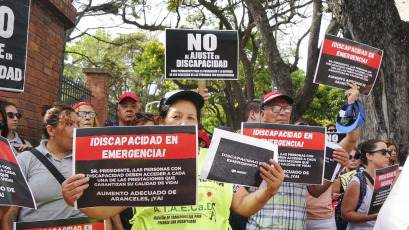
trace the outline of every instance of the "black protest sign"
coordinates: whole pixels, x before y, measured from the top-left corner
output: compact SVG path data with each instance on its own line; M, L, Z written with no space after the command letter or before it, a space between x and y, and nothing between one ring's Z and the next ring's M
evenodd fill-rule
M370 215L378 213L389 194L391 190L391 187L392 183L396 176L399 171L399 166L397 165L393 165L388 167L380 169L375 170L374 187L373 193L370 206L367 215Z
M269 159L273 159L277 162L278 154L277 145L266 142L259 139L246 136L218 129L215 129L212 139L212 143L207 153L204 165L200 174L200 178L216 181L255 187L260 187L263 180L260 176L259 168L262 162L265 162L269 163Z
M326 145L325 168L324 175L324 179L325 179L332 182L334 181L337 174L339 170L341 165L335 161L334 160L332 156L335 149L339 148L341 147L335 144L336 143L327 142Z
M165 79L177 79L181 80L185 79L234 80L238 80L238 32L225 30L199 30L177 29L166 29L165 75Z
M350 88L346 83L351 80L355 82L361 94L368 95L372 89L377 77L382 58L383 51L379 49L360 43L346 39L326 34L323 43L321 47L321 51L314 79L314 83L325 85L346 90Z
M94 219L89 217L83 217L79 218L62 219L54 220L41 221L31 222L14 222L14 230L105 230L105 221L103 220Z
M319 127L296 125L268 124L266 123L242 123L242 134L262 139L274 144L278 145L278 162L283 169L285 174L284 182L302 183L309 184L323 184L325 145L326 137L325 135L325 127Z
M336 143L335 144L340 142L340 141L346 137L346 133L335 133L327 132L327 141L332 143Z
M103 206L157 206L192 205L196 203L197 172L196 164L197 148L197 126L139 126L137 127L108 127L76 129L74 147L75 173L83 173L90 178L89 187L77 202L77 208Z
M0 206L5 205L24 207L36 209L36 204L34 198L26 180L21 171L21 169L17 162L16 158L14 155L7 139L0 137Z
M0 90L19 92L24 92L25 72L28 34L29 16L30 0L21 0L17 1L13 0L4 0L0 2Z

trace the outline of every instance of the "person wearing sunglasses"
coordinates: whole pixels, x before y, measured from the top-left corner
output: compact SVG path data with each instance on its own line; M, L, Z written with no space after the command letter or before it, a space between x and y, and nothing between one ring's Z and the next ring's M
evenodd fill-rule
M336 126L333 124L329 124L325 127L327 128L327 132L337 132Z
M153 125L157 125L159 124L158 121L153 114L149 113L136 113L134 118L131 123L131 126L144 126Z
M19 119L22 117L21 113L18 113L16 106L13 103L5 101L0 101L0 105L4 108L7 116L7 123L9 131L7 137L9 141L11 146L13 147L20 153L26 150L32 149L33 147L28 141L21 138L16 131L17 129Z
M75 111L80 120L79 124L79 128L99 127L99 125L96 115L97 117L97 114L89 103L85 102L81 102L76 104L72 107Z
M388 150L392 151L391 152L390 161L389 165L399 164L399 154L398 156L399 150L399 146L395 139L391 138L387 138L385 141L386 145L387 143Z
M387 145L382 140L372 139L363 143L361 147L361 161L368 166L364 171L356 174L349 183L346 189L341 207L341 215L344 220L348 222L347 229L373 229L375 222L377 218L377 214L367 216L366 214L369 209L373 192L373 179L375 170L387 167L389 164L390 152L387 148ZM358 174L363 174L366 178L366 189L366 193L363 197L361 205L357 208L361 190L361 181Z

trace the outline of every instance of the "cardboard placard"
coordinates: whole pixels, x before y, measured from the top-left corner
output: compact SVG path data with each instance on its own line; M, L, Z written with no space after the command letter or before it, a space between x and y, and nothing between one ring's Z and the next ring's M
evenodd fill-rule
M37 209L35 201L31 190L24 176L8 141L6 138L0 137L0 206L15 206L31 208Z
M295 125L270 124L264 123L246 123L242 122L242 134L265 140L278 145L278 162L283 169L285 174L284 182L300 183L305 184L323 184L325 148L326 134L326 129L322 127Z
M345 83L352 79L356 84L361 94L368 95L372 89L377 77L383 55L383 51L379 49L357 42L327 34L326 33L323 41L314 79L314 83L325 85L346 90L351 88Z
M17 1L13 0L2 0L0 7L0 90L18 92L23 92L24 90L26 61L29 20L30 4L30 0L21 0Z
M80 208L102 206L130 206L134 207L149 206L196 205L197 183L197 126L187 125L183 126L148 126L126 127L108 127L76 129L74 133L74 174L83 173L90 178L89 186L77 202L76 207Z
M327 132L327 141L333 143L337 144L338 143L343 139L346 137L346 133L341 133Z
M89 217L83 217L79 218L62 219L54 220L41 221L31 222L14 222L14 230L105 230L105 221L103 220L94 219Z
M278 160L278 146L261 140L259 139L246 136L219 129L215 129L213 135L211 144L206 156L206 159L199 178L253 187L260 187L263 181L265 183L261 177L259 168L262 162L269 163L270 158L276 161Z
M226 30L200 30L178 29L166 29L165 72L165 79L177 79L181 80L185 79L210 80L238 80L238 68L239 64L238 47L238 32Z
M327 141L326 145L326 149L325 164L324 179L325 179L332 182L334 181L337 174L339 170L341 165L335 161L334 160L332 156L334 150L341 147L331 142L329 142Z
M374 187L374 189L371 201L370 207L369 207L367 215L370 215L375 214L379 212L383 204L391 191L391 187L392 183L399 171L399 165L396 164L385 168L375 170Z

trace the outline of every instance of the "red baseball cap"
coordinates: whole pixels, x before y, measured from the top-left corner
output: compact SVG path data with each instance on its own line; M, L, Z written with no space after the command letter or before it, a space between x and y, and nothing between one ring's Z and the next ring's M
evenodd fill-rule
M261 108L262 108L269 102L273 100L278 98L282 98L286 100L291 106L293 102L293 100L290 96L283 94L282 94L278 91L273 91L275 92L270 92L264 95L261 102Z
M125 92L124 95L123 93L119 99L118 104L119 104L126 98L130 98L136 101L136 102L140 102L139 101L138 97L134 94L130 92Z
M207 132L201 131L203 130L198 130L198 137L205 141L207 146L205 147L209 148L210 144L210 139L206 133Z

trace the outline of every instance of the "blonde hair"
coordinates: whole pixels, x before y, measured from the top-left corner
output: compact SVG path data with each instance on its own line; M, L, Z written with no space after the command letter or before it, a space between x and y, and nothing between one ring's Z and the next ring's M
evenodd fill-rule
M93 117L94 120L93 127L99 127L99 123L97 117L97 115L94 119ZM76 112L76 113L80 111L79 107L82 106L81 104L80 106L76 107L74 111ZM92 109L94 111L95 113L95 111L92 106L89 105Z

